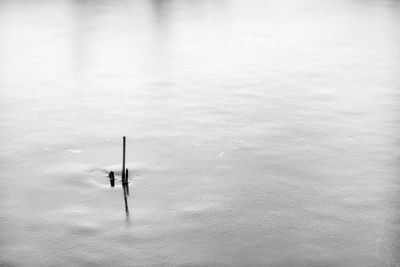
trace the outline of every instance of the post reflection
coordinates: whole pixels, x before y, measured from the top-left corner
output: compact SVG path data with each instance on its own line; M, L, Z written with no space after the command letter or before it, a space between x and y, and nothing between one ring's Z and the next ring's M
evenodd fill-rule
M124 196L125 210L126 215L129 216L128 198L129 194L129 187L128 183L123 183L123 192Z

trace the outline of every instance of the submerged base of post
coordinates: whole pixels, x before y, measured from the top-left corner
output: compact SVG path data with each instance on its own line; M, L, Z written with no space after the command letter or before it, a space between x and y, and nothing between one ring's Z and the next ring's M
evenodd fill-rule
M128 180L129 174L128 174L129 172L127 168L126 167L125 178L125 190L128 197L129 195L129 178Z

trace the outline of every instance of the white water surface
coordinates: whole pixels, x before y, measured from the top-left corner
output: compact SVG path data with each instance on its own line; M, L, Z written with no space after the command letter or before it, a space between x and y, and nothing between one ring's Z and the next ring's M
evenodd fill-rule
M0 266L350 266L355 267L400 266L400 100L400 2L373 0L117 0L51 0L29 1L0 0ZM129 217L125 215L121 185L111 188L106 174L109 170L120 172L122 135L127 135L127 163L130 173Z

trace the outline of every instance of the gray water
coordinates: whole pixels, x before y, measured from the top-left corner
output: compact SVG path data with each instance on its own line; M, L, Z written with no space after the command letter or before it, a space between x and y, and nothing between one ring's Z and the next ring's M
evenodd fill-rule
M1 0L0 6L0 266L364 266L400 266L400 107L400 2L371 0L285 0L281 1L241 0L59 0L21 1ZM108 170L121 171L122 135L127 135L127 163L130 173L129 217L125 213L121 183L111 189L107 176Z

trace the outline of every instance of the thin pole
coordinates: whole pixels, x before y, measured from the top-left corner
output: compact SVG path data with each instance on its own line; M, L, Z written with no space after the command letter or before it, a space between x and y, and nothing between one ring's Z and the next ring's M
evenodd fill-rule
M126 150L126 138L127 137L123 136L123 155L122 170L122 174L121 172L122 178L121 176L122 180L123 185L126 181L125 172L125 166Z

